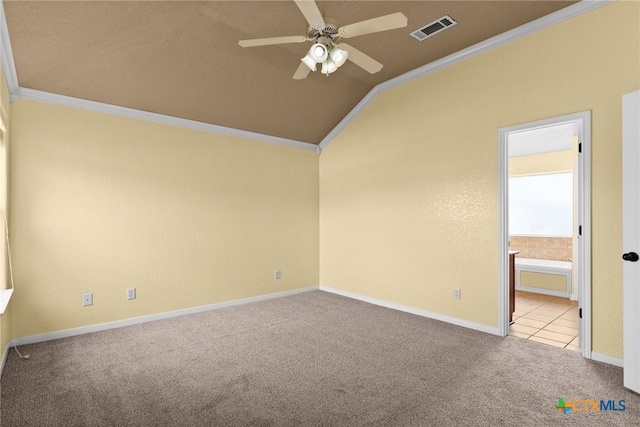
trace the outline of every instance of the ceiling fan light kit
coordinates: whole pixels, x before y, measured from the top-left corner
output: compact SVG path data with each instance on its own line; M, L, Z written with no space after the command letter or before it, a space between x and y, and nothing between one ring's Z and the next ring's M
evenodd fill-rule
M341 66L345 63L348 58L348 52L336 46L333 46L331 50L329 55L332 61L335 63L336 67L340 67Z
M310 71L316 71L317 68L316 67L317 62L308 54L300 60L308 67Z
M326 75L327 76L331 73L335 72L338 68L334 61L329 58L327 60L323 62L322 67L321 73Z
M292 77L297 80L306 78L309 72L317 70L317 64L322 64L321 73L328 76L344 64L348 59L360 67L372 74L381 70L382 64L352 46L343 43L337 46L336 42L341 38L349 38L408 26L406 15L399 12L339 27L334 20L322 16L314 0L295 0L296 4L309 24L307 36L289 36L247 40L238 41L241 47L250 47L309 41L314 43L305 56L301 59L302 63Z
M321 43L315 43L310 49L306 56L300 60L308 67L310 71L316 71L316 64L322 64L321 74L328 75L334 72L345 63L348 57L348 52L334 45L327 46Z
M328 49L324 44L320 43L315 43L309 51L309 55L318 63L322 63L327 59L328 55Z

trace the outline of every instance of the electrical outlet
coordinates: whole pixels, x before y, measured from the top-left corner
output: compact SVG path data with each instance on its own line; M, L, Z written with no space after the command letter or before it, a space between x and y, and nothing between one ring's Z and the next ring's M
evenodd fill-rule
M89 306L93 305L93 294L91 293L87 293L83 294L83 305L85 306Z
M275 273L274 278L276 279L280 279L281 275L281 273L278 269L278 271L275 271Z
M461 297L461 289L459 288L455 288L454 291L454 299L460 299Z
M127 291L127 299L130 300L136 299L136 288L128 288Z

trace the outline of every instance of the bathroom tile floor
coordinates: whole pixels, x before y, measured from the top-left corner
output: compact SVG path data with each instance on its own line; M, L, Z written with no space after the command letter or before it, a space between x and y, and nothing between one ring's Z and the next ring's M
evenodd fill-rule
M514 323L510 326L509 335L527 339L554 346L578 351L578 336L579 332L578 319L578 303L569 299L520 291L516 291L515 311L513 317Z

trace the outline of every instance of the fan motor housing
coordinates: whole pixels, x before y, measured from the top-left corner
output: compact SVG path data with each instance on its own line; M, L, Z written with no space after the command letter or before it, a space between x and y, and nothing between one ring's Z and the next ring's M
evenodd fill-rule
M339 34L337 21L331 18L323 18L325 23L325 27L319 30L312 27L308 27L308 37L314 39L318 42L327 45L332 43L330 42L334 42L340 37Z

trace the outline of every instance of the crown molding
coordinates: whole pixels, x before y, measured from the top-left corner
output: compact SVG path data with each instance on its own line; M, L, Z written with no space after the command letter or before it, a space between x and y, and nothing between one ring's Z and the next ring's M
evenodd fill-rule
M19 91L19 86L13 56L7 25L4 8L4 4L2 0L0 0L0 59L4 74L13 101L14 98L14 94Z
M2 1L0 0L0 58L11 96L12 101L21 98L51 103L154 122L254 140L317 151L318 154L381 92L406 83L528 35L588 12L610 3L616 0L583 0L560 10L484 41L375 86L325 137L318 145L309 143L231 128L118 106L91 101L19 87Z
M541 30L578 16L610 3L616 0L583 0L567 7L476 44L467 48L408 72L404 74L379 84L372 89L319 144L319 152L323 150L349 123L355 117L381 92L404 84L465 60Z
M318 154L321 154L322 150L353 120L377 95L380 91L379 85L369 91L365 96L327 135L320 143L318 146Z
M319 153L318 145L289 139L211 124L154 113L103 103L21 87L19 85L5 16L3 0L0 0L0 59L11 97L12 102L18 99L27 99L99 112L175 126L236 137L249 139L315 151Z
M149 112L92 101L32 89L21 87L17 94L17 98L37 101L76 108L158 123L242 138L316 151L318 145L278 137L231 128Z

